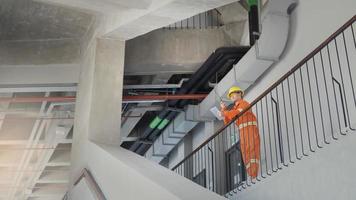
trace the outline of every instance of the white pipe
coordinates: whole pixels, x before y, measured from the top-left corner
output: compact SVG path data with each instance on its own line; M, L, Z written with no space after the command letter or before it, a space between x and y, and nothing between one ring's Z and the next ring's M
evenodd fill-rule
M43 87L39 86L37 87L0 87L0 93L20 93L39 92L76 92L77 90L77 86L65 86L61 87L59 86L47 87Z
M123 89L177 89L182 87L183 83L190 79L184 78L183 79L182 78L178 84L152 84L134 85L125 85L124 84Z

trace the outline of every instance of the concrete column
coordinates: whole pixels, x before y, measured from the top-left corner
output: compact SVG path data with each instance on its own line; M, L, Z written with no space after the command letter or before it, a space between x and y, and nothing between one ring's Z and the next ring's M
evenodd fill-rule
M124 63L125 42L123 41L106 39L97 39L97 43L95 61L95 65L91 100L89 124L89 138L91 141L108 144L115 144L119 145L120 141L121 104L122 98L123 75Z
M137 200L135 199L175 200L206 199L217 200L223 200L224 198L207 190L167 169L140 156L124 149L119 146L120 138L120 129L121 105L124 58L124 42L115 40L101 39L93 39L89 43L88 48L83 56L76 108L71 159L72 159L71 178L69 195L69 199L74 200L78 200L85 199L85 195L89 195L87 188L73 186L73 184L83 168L87 168L91 173L108 200L115 199Z

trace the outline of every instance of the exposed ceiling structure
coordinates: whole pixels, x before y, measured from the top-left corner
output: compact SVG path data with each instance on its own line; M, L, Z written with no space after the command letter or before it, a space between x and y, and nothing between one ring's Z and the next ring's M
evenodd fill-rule
M63 71L68 76L68 72L79 66L80 48L82 40L94 18L92 14L76 9L62 7L30 0L0 0L0 68L1 72L0 95L0 199L9 200L52 199L62 199L68 187L72 136L73 119L75 106L74 102L51 102L47 101L29 102L11 102L3 99L29 97L33 98L54 97L61 97L75 94L76 90L74 77L67 81L58 73L59 78L51 84L51 80L56 80L50 73Z
M60 103L43 101L44 102L28 103L26 102L16 103L9 101L1 101L0 106L0 188L0 199L61 199L65 193L69 178L70 154L72 139L72 134L74 107L74 102L64 102ZM59 97L71 94L66 92L39 92L31 93L1 93L0 101L6 97L21 98L25 97L38 98L55 96Z

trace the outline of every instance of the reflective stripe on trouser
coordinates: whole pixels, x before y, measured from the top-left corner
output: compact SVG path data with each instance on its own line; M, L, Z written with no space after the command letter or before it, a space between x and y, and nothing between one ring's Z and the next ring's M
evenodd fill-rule
M251 123L239 129L240 131L240 144L242 155L246 170L248 175L254 178L257 177L258 173L260 157L260 140L258 127L256 126L257 122L246 122L248 123L244 123L244 124ZM242 124L240 124L239 128Z

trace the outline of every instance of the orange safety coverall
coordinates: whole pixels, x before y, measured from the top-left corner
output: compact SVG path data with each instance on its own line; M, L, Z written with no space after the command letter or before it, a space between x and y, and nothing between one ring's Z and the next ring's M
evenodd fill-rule
M259 131L257 125L256 117L250 108L249 110L236 120L236 124L239 128L240 140L240 145L242 156L248 175L254 178L256 178L258 174L259 165L260 161L260 142ZM222 112L224 116L224 124L228 124L233 118L250 105L248 102L242 99L243 100L236 101L234 106L231 110L223 109Z

